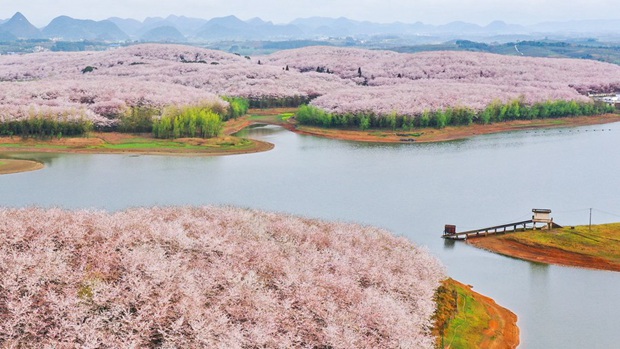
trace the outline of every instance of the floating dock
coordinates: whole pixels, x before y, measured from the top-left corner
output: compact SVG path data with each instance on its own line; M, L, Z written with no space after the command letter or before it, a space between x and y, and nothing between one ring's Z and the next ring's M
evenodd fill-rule
M483 237L491 235L510 233L522 231L544 229L561 228L561 226L553 222L553 220L550 216L551 210L547 209L533 209L534 214L530 220L521 221L483 228L461 232L456 232L456 226L452 225L445 225L444 232L441 238L455 240L466 240L469 238Z

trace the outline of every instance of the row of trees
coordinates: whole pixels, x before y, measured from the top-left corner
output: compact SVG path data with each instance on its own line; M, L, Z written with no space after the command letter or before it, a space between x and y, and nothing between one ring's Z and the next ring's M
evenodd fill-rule
M249 99L249 106L253 108L259 108L263 109L266 108L289 107L298 107L304 104L308 103L319 95L310 95L308 96L296 95L293 96L279 97L269 97L267 96L252 98Z
M223 124L222 117L209 108L197 107L169 107L164 110L164 114L159 118L154 118L152 127L153 135L157 138L165 138L194 137L209 138L218 136L223 128Z
M465 107L446 108L434 111L426 111L417 115L402 115L394 112L388 115L379 115L374 112L334 114L314 106L308 105L301 106L296 115L297 121L303 125L311 125L323 127L338 127L345 128L358 127L363 130L371 128L411 129L415 127L431 127L440 128L457 125L468 125L473 123L484 124L513 120L526 120L587 115L598 115L616 111L613 106L603 103L595 102L559 101L550 101L529 105L524 103L522 99L517 99L507 103L495 101L484 109L479 111Z
M12 120L4 122L0 122L0 136L14 136L27 137L46 138L68 136L75 136L82 135L93 129L93 123L86 119L59 120L40 116L31 116L33 117L24 118L17 120Z
M246 114L250 106L250 101L247 99L239 97L231 97L225 96L221 98L229 103L228 109L224 117L224 121L231 119L234 119L238 117Z
M134 133L147 133L153 131L153 118L157 115L161 115L161 110L158 108L146 106L136 106L128 109L124 114L119 117L119 122L117 128L112 127L109 131L113 131L117 130L121 132Z
M189 134L196 134L193 127L189 127L189 120L193 118L198 122L198 116L200 113L208 111L218 115L223 122L246 114L249 108L249 100L238 97L221 97L230 104L227 108L217 103L208 103L190 107L170 107L162 109L150 106L138 106L129 108L124 114L119 116L119 123L117 128L109 128L109 130L117 130L121 132L140 133L152 132L157 135L160 131L166 135L161 138L171 138L174 132L171 131L169 136L168 131L157 130L156 127L160 127L168 121L162 120L167 117L185 114L188 114L182 117L187 125L188 132L179 131L185 136ZM161 115L163 115L158 124L157 118Z
M0 135L44 138L82 135L94 129L101 131L116 131L128 133L152 133L159 138L194 137L201 137L205 138L217 136L221 131L223 121L245 115L249 107L249 100L237 97L223 97L229 104L228 108L220 103L204 103L182 107L171 106L166 108L162 108L150 105L142 105L130 107L111 116L116 121L103 125L95 124L86 117L78 118L73 118L35 113L27 117L0 120Z
M137 133L152 132L155 137L162 138L195 137L208 138L218 136L223 126L223 122L246 114L249 108L249 100L238 97L221 97L230 104L227 108L217 103L181 107L175 106L170 106L162 110L157 108L144 106L130 108L120 119L118 130L122 132L133 132Z

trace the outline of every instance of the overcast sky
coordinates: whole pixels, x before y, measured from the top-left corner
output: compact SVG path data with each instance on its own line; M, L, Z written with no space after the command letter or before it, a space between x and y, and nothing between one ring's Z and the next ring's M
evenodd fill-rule
M171 1L145 0L0 0L0 19L7 19L19 10L36 26L41 27L47 25L55 16L66 15L76 18L101 20L112 16L142 20L147 17L164 16L172 14L206 19L230 15L235 15L243 20L258 17L278 23L286 23L296 18L316 16L337 17L342 16L358 20L367 20L384 23L398 21L410 23L419 21L431 24L442 24L459 20L485 25L494 20L503 20L510 23L525 24L532 24L545 21L563 21L583 19L620 19L620 4L618 0L411 0L203 0L177 0Z

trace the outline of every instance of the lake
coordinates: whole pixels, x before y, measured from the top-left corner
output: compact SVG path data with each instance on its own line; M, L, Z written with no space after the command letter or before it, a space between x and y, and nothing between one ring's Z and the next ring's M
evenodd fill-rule
M594 224L620 221L620 155L620 123L566 129L533 130L481 136L466 140L442 143L381 145L331 140L295 134L275 126L255 127L242 131L246 135L273 143L276 149L263 153L217 157L193 157L55 154L0 154L38 160L46 164L45 170L0 176L0 205L16 207L30 206L104 209L112 211L137 206L168 205L231 205L297 214L309 217L362 223L383 227L420 245L424 245L446 265L449 275L462 282L473 285L475 290L489 296L518 315L522 348L617 348L620 337L616 321L620 312L620 274L526 262L501 256L477 249L460 242L450 243L440 238L444 224L456 224L459 231L529 219L533 208L550 208L555 222L564 225L588 224L590 207Z

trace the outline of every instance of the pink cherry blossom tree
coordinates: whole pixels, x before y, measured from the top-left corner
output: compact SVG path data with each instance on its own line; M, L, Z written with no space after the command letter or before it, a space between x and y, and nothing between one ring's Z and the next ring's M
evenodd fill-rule
M224 52L186 46L146 44L133 46L102 52L54 53L49 52L15 56L0 56L0 121L24 117L29 109L44 110L48 107L91 118L95 124L114 123L115 116L127 108L146 104L158 107L192 105L205 100L213 102L220 96L243 97L257 101L266 100L304 101L319 96L312 104L325 110L336 113L356 113L363 111L382 116L393 114L417 115L424 111L451 108L467 108L480 111L497 99L505 103L519 98L526 103L531 104L554 100L587 102L589 92L616 92L620 90L620 66L588 60L520 57L468 52L431 52L411 54L347 48L315 47L283 51L266 56L249 59Z
M0 209L0 341L6 347L232 347L433 348L434 341L428 330L435 307L433 295L446 271L429 252L383 230L351 224L331 223L286 215L226 207L179 207L175 208L138 208L115 213L85 210L72 212L59 209Z

